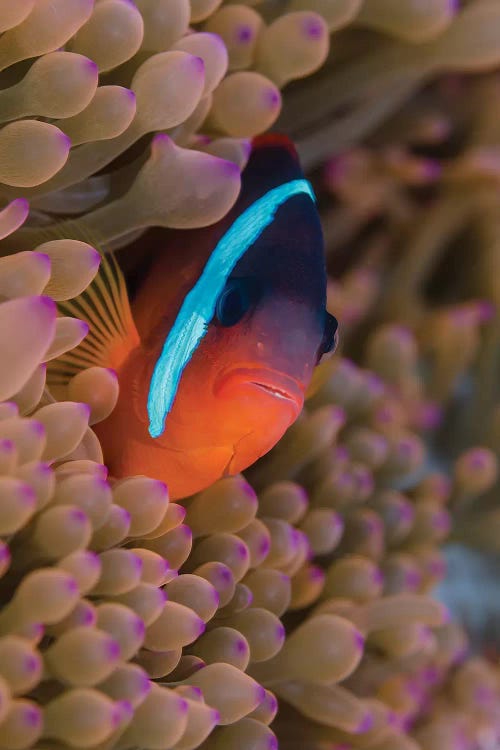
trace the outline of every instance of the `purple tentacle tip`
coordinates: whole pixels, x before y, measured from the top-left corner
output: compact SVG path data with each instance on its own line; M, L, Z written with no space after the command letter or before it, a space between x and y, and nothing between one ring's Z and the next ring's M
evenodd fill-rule
M23 713L24 725L31 727L36 727L40 725L42 718L41 711L33 706L29 706L25 708Z
M205 64L204 59L198 56L193 56L192 63L193 67L198 74L204 74L205 70Z
M279 93L275 88L269 88L264 91L264 101L267 106L272 109L279 107L281 101L281 97Z
M134 624L133 629L136 636L140 638L144 637L146 627L144 622L141 618L137 617Z
M349 459L349 454L348 449L344 446L340 446L339 444L336 449L336 456L339 460L343 461Z
M30 632L34 639L36 639L40 640L43 636L45 632L45 628L43 624L41 623L32 623L30 627Z
M79 524L85 523L86 519L87 521L87 516L83 510L76 508L71 512L70 516L71 520Z
M36 496L35 492L31 486L27 485L21 488L21 498L22 504L29 507L35 505L36 501Z
M406 585L412 588L416 588L421 585L422 577L420 571L413 570L407 572L405 577L405 581Z
M396 728L400 726L400 719L397 714L393 711L388 711L387 716L387 721L389 725Z
M438 669L434 666L430 666L425 669L423 676L425 682L429 685L435 685L439 678L439 673Z
M36 421L33 421L30 426L32 431L34 435L41 437L45 436L46 432L44 425L40 422Z
M38 260L43 265L49 269L51 265L51 261L49 256L45 253L35 251L34 255Z
M30 655L25 658L24 663L24 668L27 673L33 673L39 668L40 662L39 658L34 655Z
M481 469L485 468L488 464L488 455L483 449L477 449L470 454L469 463L471 469Z
M97 63L93 60L89 58L86 58L84 64L88 69L90 71L95 74L99 73L98 72L98 67Z
M430 159L425 162L425 170L426 176L429 180L434 181L438 180L441 176L443 172L443 167L439 162L435 160Z
M249 554L249 552L247 547L244 543L241 543L237 544L237 552L239 556L243 559L247 559Z
M490 301L486 300L481 300L478 305L480 320L482 324L488 322L496 315L496 308L494 304Z
M374 724L374 718L371 713L367 713L362 719L360 723L357 728L357 733L362 734L367 732L371 730Z
M212 157L220 163L222 174L230 178L234 178L240 174L240 169L238 165L231 161L217 157Z
M111 716L111 722L113 727L115 728L119 727L122 721L123 717L123 712L121 707L119 704L115 704L115 706L112 711Z
M68 593L75 593L79 591L79 588L76 580L72 578L69 578L67 582L66 588L67 588Z
M98 489L106 491L109 486L107 481L106 478L105 478L100 475L96 475L93 477L94 485L95 483L95 488Z
M151 148L152 154L157 154L170 146L173 140L165 133L160 132L155 134L151 142Z
M259 552L261 555L265 555L269 552L270 546L270 539L266 537L264 537L261 541L259 545Z
M399 519L404 522L408 523L413 521L415 515L415 511L413 506L409 503L405 502L399 506Z
M61 141L65 148L69 151L71 147L71 141L70 137L61 131L60 137Z
M77 404L78 408L80 411L85 417L87 420L90 416L90 414L91 410L89 405L85 403L81 402Z
M138 572L142 572L143 566L143 560L139 557L137 555L133 555L132 561L133 565L138 571Z
M360 650L362 651L364 648L365 643L365 639L363 635L358 631L355 631L354 635L354 639L356 647Z
M244 480L240 483L241 488L246 495L250 498L254 500L256 500L256 495L255 491L249 483Z
M114 661L120 658L121 650L119 643L111 638L106 644L105 649L105 655L110 661Z
M242 638L238 638L235 643L235 648L237 652L237 653L242 654L246 653L247 649L247 645L246 641Z
M443 531L447 530L451 524L449 516L447 512L443 510L435 515L433 519L433 523L432 524L436 530Z
M245 158L248 159L252 150L252 144L250 139L245 139L241 141L241 145L244 152Z
M432 403L428 403L423 406L421 417L421 422L422 428L431 430L439 427L442 422L443 416L443 410L438 404Z
M119 700L118 704L120 708L122 718L130 718L133 716L134 710L133 706L131 702L127 700Z
M373 582L377 585L382 585L384 582L384 577L382 572L378 569L376 569L373 574Z
M86 558L86 563L90 565L92 565L92 567L96 568L100 566L100 559L98 554L97 553L90 550L86 550L85 552Z
M141 674L140 688L142 695L146 695L151 691L152 683L149 678L148 674L143 674L142 676Z
M96 617L95 613L92 609L84 610L83 614L80 619L80 625L89 626L93 625L96 621Z
M442 605L442 624L448 624L452 622L452 616L450 610L444 605Z
M399 455L403 458L408 458L412 456L413 450L413 443L408 440L401 440L398 446L398 451Z
M300 543L301 537L301 533L298 529L294 528L292 528L291 535L291 545L293 549L297 549Z
M309 576L312 581L323 581L325 578L325 574L323 570L318 566L312 566L309 570Z
M308 18L303 25L303 30L306 36L316 40L320 39L324 36L325 30L323 25L317 20L312 18Z
M439 577L444 576L446 572L446 562L442 559L436 559L430 561L429 567L429 571L431 575Z
M55 315L56 309L56 305L53 299L47 296L39 296L31 298L38 309L41 307L46 309L49 312L53 312Z
M495 695L491 688L487 685L479 685L474 688L473 693L474 701L480 703L486 704L490 702L494 699Z
M253 31L251 27L247 25L242 25L237 28L236 33L236 38L239 43L245 44L251 41L253 37Z
M20 208L26 211L29 211L29 201L25 198L20 197L22 198L17 198L12 201L11 205L15 205Z

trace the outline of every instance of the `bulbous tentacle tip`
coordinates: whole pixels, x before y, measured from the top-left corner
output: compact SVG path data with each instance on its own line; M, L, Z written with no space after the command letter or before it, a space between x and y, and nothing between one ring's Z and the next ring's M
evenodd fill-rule
M192 54L191 58L190 63L197 74L204 75L205 71L205 63L202 57L197 56Z
M83 66L89 71L89 73L97 78L98 74L98 66L96 62L90 58L84 56L84 60L82 62Z
M319 40L325 37L329 33L326 25L319 16L317 17L312 16L303 19L301 26L304 35L312 40Z
M16 208L18 210L28 213L29 209L29 203L28 199L20 197L13 200L9 205Z
M44 310L47 314L51 314L55 315L57 310L56 305L54 301L51 297L45 296L39 296L37 297L33 297L30 299L30 303L33 309L38 310Z
M164 153L162 152L175 147L175 144L172 138L166 133L161 132L155 134L152 139L151 144L151 151L153 155L156 153Z
M263 96L263 100L264 104L268 106L272 110L279 109L281 106L281 96L278 89L270 86L262 92Z

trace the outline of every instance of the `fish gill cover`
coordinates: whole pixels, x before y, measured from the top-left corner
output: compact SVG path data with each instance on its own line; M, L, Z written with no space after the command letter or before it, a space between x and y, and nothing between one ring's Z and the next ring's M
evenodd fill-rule
M499 544L497 459L500 437L498 396L499 214L499 123L500 4L491 0L413 2L400 0L293 0L287 4L221 5L215 0L19 0L0 4L0 119L1 236L0 297L0 747L4 750L86 748L257 750L276 747L313 750L492 750L500 734L498 648L494 630L473 649L463 628L433 596L434 586L445 578L445 540L495 553ZM170 501L165 485L148 477L109 478L93 426L108 416L119 396L114 372L94 366L73 377L60 401L46 387L46 364L78 345L88 333L85 323L57 314L56 303L79 296L98 272L99 255L91 245L64 235L65 219L83 216L91 230L116 248L150 225L186 228L211 224L228 210L238 195L239 172L249 154L246 139L271 127L280 112L280 87L317 69L329 57L319 74L286 90L281 126L294 136L305 165L319 168L312 174L324 224L330 280L327 306L342 323L341 350L319 367L303 414L272 452L243 476L225 478L182 504Z

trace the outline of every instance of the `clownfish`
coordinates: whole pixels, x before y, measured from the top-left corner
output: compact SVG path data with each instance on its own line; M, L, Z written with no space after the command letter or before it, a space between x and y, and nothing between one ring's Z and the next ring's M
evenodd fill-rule
M118 403L108 418L95 426L110 473L117 477L143 473L166 482L172 499L188 496L212 484L218 478L244 470L272 448L300 414L315 365L336 345L337 320L326 311L326 274L322 230L311 184L304 178L294 146L286 137L272 134L255 138L242 178L242 190L233 208L220 222L206 228L173 232L174 241L155 257L133 300L129 300L124 278L113 257L104 255L98 277L80 299L64 305L64 312L87 320L91 330L81 345L61 359L58 372L67 378L89 364L115 369L120 385Z

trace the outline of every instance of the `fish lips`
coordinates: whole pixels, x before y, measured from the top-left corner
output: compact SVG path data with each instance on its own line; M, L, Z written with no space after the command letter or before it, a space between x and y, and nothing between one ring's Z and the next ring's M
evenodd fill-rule
M256 394L273 399L277 402L282 402L283 406L291 410L293 422L301 411L304 403L304 388L300 382L294 378L274 369L258 367L236 367L224 371L217 379L214 386L214 392L216 396L229 396L237 390L239 391L242 387L250 394L252 388Z

